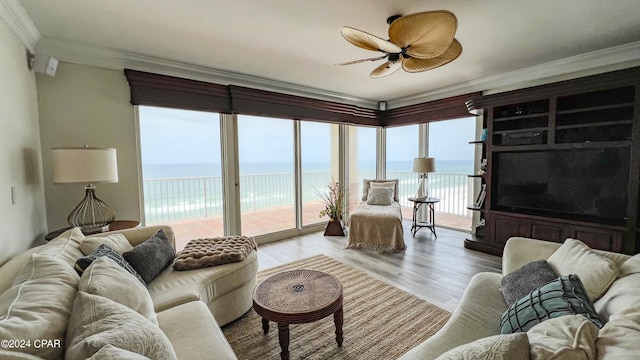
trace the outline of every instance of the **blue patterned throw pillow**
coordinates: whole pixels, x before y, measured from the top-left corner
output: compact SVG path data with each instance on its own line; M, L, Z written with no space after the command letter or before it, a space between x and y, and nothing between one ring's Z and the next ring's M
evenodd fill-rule
M596 312L593 304L587 295L582 283L577 275L566 275L559 278L533 291L510 306L501 318L501 333L506 334L518 332L525 332L535 325L549 319L569 315L582 315L593 322L599 328L603 327L603 323Z
M95 260L100 257L105 256L115 261L119 265L130 273L140 281L146 286L147 284L143 279L129 263L121 255L106 244L101 244L95 251L88 255L80 258L75 262L74 268L80 276L91 264Z

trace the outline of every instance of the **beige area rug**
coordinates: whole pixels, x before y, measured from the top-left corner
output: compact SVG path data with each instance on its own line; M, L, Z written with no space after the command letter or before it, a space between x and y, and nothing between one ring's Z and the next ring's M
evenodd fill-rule
M335 275L343 284L344 308L344 341L342 347L338 347L335 340L335 328L332 315L314 323L290 325L290 359L355 359L359 360L378 359L396 359L437 332L449 319L451 313L381 281L375 279L363 272L323 255L318 255L264 270L258 273L258 281L280 271L296 269L314 269ZM234 322L223 327L223 332L239 359L280 359L277 324L271 322L269 333L264 335L261 324L261 319L253 309Z

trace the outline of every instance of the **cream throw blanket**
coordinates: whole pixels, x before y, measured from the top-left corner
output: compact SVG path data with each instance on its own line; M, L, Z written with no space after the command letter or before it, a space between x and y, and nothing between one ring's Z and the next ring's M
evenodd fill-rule
M398 252L406 249L403 237L402 216L400 203L394 202L388 206L372 205L362 202L351 214L347 222L349 229L347 248L360 248L390 252Z

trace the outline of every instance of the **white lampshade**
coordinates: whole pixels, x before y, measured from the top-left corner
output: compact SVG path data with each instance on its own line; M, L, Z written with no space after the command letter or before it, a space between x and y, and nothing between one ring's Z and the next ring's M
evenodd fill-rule
M56 148L52 149L53 163L53 183L111 183L118 182L117 160L116 149L112 148L76 147Z
M416 158L414 159L413 168L413 172L422 173L436 172L435 171L435 162L434 158Z

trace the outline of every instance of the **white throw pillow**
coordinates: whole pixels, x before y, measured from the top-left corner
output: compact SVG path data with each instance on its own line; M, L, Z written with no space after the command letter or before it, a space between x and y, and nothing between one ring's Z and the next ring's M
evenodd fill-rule
M91 264L83 273L78 286L78 290L105 297L130 308L148 319L156 325L158 324L153 302L147 289L140 281L110 258L102 256L92 262Z
M367 199L367 205L377 205L388 206L392 204L393 200L393 189L386 187L370 187Z
M65 261L73 267L73 266L78 258L84 255L80 249L80 245L85 237L79 227L75 227L66 231L54 239L37 251L39 254L51 256Z
M568 315L546 320L536 325L527 331L529 342L530 352L532 360L538 360L555 359L559 360L584 359L596 359L596 341L598 334L598 330L592 321L581 315Z
M60 260L46 255L33 254L18 274L12 287L0 295L0 339L5 340L14 339L31 340L31 346L16 350L47 359L56 359L63 358L65 334L78 284L79 277L72 267ZM52 346L36 347L34 341L44 339L55 341Z
M115 251L122 255L123 253L133 249L133 247L125 236L121 234L110 234L110 235L98 237L88 237L84 239L80 245L80 248L84 254L84 255L88 255L94 252L100 245L105 244Z
M462 345L450 350L439 356L436 360L462 360L481 359L504 360L525 360L529 359L529 346L526 333L513 333L515 334L498 335L482 338L473 342Z
M578 275L582 282L590 298L594 302L603 295L618 276L619 272L615 263L605 257L598 254L592 250L586 245L580 241L575 239L567 239L547 260L559 276L564 276L574 274Z
M372 184L377 184L373 187L379 186L379 185L383 187L388 186L386 187L393 185L393 200L397 202L399 201L398 194L398 187L399 181L398 179L386 180L377 180L363 179L363 195L361 200L366 202L367 200L369 190Z
M127 307L104 297L79 291L78 292L73 305L73 309L66 336L67 351L65 359L86 359L92 356L105 346L110 344L129 351L154 359L162 360L166 359L173 360L177 358L171 342L160 328L141 315Z

